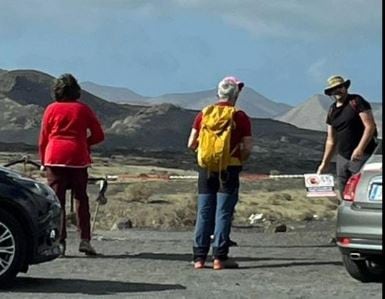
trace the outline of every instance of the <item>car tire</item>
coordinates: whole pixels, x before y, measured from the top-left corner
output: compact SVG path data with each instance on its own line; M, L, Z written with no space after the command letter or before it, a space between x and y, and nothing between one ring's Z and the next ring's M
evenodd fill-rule
M348 273L354 278L362 282L376 282L379 280L379 276L371 272L366 260L352 260L348 254L343 254L343 263Z
M0 288L7 288L11 286L16 276L24 264L26 257L26 247L25 234L20 223L8 212L0 209Z

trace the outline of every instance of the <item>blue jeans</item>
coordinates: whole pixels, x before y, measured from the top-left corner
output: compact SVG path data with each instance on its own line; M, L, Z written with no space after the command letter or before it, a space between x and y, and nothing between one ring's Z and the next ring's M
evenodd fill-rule
M227 172L222 174L222 178L220 182L218 173L209 173L204 169L199 170L198 190L199 189L197 212L197 216L194 237L194 245L193 247L194 261L201 260L205 260L210 249L211 245L213 249L213 257L224 261L227 257L229 250L228 244L232 218L235 206L238 200L239 174L241 167L229 167ZM210 237L213 233L214 239L212 243Z

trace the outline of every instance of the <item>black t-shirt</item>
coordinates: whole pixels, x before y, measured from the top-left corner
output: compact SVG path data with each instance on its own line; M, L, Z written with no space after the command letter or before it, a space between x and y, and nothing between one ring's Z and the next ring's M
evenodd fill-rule
M371 105L364 99L361 96L353 94L349 94L347 99L343 105L336 107L336 103L333 103L330 107L327 118L326 123L332 126L336 130L337 144L337 152L344 157L350 159L352 153L359 143L364 131L364 125L359 115L359 113L366 111L371 110ZM370 154L375 150L376 144L374 137L367 146L364 152Z

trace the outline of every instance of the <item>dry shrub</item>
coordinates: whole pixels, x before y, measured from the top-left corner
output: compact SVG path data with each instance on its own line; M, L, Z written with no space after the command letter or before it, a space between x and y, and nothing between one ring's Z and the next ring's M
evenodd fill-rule
M119 218L124 217L130 220L134 227L168 229L189 228L194 226L196 219L196 207L197 203L196 182L185 181L153 182L148 181L128 184L111 184L107 192L108 202L105 206L101 206L98 217L97 229L110 229ZM233 223L239 225L250 225L249 215L263 213L265 221L273 223L288 221L300 221L313 219L335 219L337 205L335 199L325 198L316 198L312 199L306 198L306 193L303 184L303 180L286 180L280 181L266 180L255 182L242 182L240 193L240 200L236 207ZM95 202L91 199L92 214L95 208ZM95 192L97 188L90 186L90 190ZM263 224L261 219L257 224ZM267 193L266 189L273 190Z
M153 193L153 191L149 188L148 188L143 184L131 184L126 190L126 195L127 201L134 202L142 202L146 203L150 197Z
M284 203L284 202L291 201L293 200L291 195L287 193L274 193L268 197L268 201L273 205L280 205Z
M196 195L190 194L192 195L188 196L186 200L183 205L182 205L175 210L176 221L181 227L191 226L195 225L196 216L197 204L197 200Z
M196 196L186 193L184 194L164 194L159 196L153 195L149 197L148 202L138 201L131 201L125 202L119 201L118 205L114 205L118 202L110 202L110 207L106 210L101 211L98 226L99 229L110 229L117 220L122 217L129 219L132 223L132 227L145 228L165 229L191 227L195 224L196 208ZM150 199L155 196L157 200L151 201Z

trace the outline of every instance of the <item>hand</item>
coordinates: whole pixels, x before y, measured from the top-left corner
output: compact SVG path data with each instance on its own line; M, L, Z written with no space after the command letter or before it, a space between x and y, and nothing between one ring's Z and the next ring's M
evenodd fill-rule
M362 160L364 153L361 149L357 148L355 148L351 156L351 161L357 161Z
M329 165L324 163L323 161L319 166L316 173L319 174L321 174L328 170L329 166Z
M40 171L42 172L46 170L45 166L43 165L40 166Z

